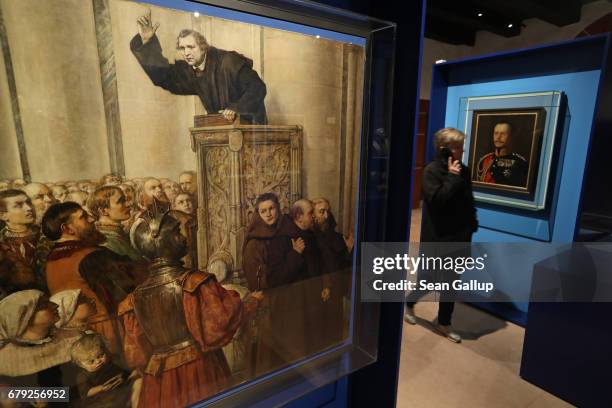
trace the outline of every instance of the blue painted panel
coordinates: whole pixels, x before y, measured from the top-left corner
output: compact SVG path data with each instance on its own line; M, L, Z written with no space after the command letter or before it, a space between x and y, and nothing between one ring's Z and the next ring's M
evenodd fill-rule
M602 66L608 45L606 36L598 36L541 47L463 59L434 66L430 106L429 141L437 129L446 126L459 126L460 97L508 94L554 90L564 92L567 96L567 106L562 106L565 118L562 139L559 144L559 160L557 171L551 172L553 190L548 199L547 208L542 211L528 211L477 203L479 218L486 227L482 227L474 237L474 241L503 242L517 242L542 241L568 242L573 240L580 203L585 167L588 157L592 125L600 83ZM487 309L496 309L501 316L509 316L504 310L509 304L486 304ZM513 306L523 311L526 318L526 304L514 304ZM431 147L429 142L427 157L431 157ZM514 272L510 268L507 273L511 276Z
M555 220L542 220L540 215L527 216L502 207L498 209L482 209L479 213L479 219L483 225L499 230L513 233L527 241L531 239L547 240L548 229L552 230L551 240L559 242L569 242L573 240L576 216L578 212L580 193L576 190L581 186L587 154L588 143L601 70L591 70L557 75L514 79L501 81L451 86L447 88L445 126L457 127L461 124L459 119L461 98L480 95L492 95L534 92L540 90L561 90L567 95L568 106L572 119L568 130L567 151L572 153L563 161L562 175L559 186L555 218L571 222L554 222ZM492 241L499 242L506 239L505 235L492 234ZM547 224L553 222L553 229Z
M550 171L552 164L554 147L565 134L557 135L558 121L563 120L563 116L559 117L562 93L552 91L550 92L522 93L511 95L493 95L482 97L461 98L457 128L464 131L467 136L465 140L463 162L467 163L471 147L471 134L473 114L474 110L491 109L508 109L542 107L546 113L541 152L539 156L539 166L537 174L535 194L533 198L503 197L481 191L475 191L474 196L477 201L488 202L494 204L504 204L518 208L522 208L539 211L544 209L548 192ZM537 239L550 241L550 235L547 228L544 235L526 235ZM496 225L484 225L496 229L500 228Z
M533 239L541 241L550 241L549 223L548 219L540 219L532 215L528 216L520 214L502 212L481 207L477 208L477 212L481 230L487 229L492 233L498 231L507 235L512 234L513 239L521 240L528 239ZM503 242L514 242L512 241L507 241L505 237ZM497 242L500 240L493 240L487 242Z

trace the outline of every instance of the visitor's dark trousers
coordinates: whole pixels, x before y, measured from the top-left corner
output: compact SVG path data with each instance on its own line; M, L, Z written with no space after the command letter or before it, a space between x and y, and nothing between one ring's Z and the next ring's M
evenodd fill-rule
M453 314L455 302L439 302L438 315L438 323L445 326L451 324L452 314ZM409 307L414 307L417 301L407 301L406 304Z
M438 324L446 326L451 324L452 315L453 313L455 304L454 299L454 292L450 291L445 291L440 293L440 298L438 310ZM406 299L406 306L412 307L423 297L428 293L427 291L415 290L408 295ZM452 274L438 272L433 282L450 282L453 278ZM420 270L418 279L425 278L431 281L432 272Z

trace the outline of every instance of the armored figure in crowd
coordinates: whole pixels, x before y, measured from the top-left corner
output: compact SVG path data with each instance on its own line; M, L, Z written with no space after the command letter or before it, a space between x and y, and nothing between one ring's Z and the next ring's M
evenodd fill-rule
M130 238L135 248L151 262L148 277L120 305L119 312L125 327L124 349L126 361L131 368L140 368L144 373L141 398L139 403L140 407L183 407L204 399L227 388L232 382L229 366L221 348L229 343L237 330L256 308L262 297L261 292L256 292L242 303L237 292L226 290L217 282L215 276L203 271L193 271L183 268L181 261L187 250L187 240L180 232L180 222L169 211L156 213L155 209L144 218L137 220L131 229Z

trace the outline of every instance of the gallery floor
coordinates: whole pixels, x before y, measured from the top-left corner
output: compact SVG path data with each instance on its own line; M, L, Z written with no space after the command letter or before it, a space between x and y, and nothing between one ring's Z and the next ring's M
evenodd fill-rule
M437 315L437 303L420 302L415 307L418 323L415 327L404 322L398 391L397 408L436 408L440 407L501 408L545 408L570 407L572 406L520 378L519 372L524 333L524 329L467 305L456 304L453 324L463 337L463 343L455 344L434 332L430 323ZM420 210L414 210L412 231L418 231L420 226ZM418 232L411 234L411 241L418 241Z

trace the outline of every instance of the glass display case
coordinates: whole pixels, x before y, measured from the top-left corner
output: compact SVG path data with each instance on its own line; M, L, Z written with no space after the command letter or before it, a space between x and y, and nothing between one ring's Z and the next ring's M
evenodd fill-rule
M64 387L72 405L181 406L197 403L214 406L252 406L264 400L280 405L377 361L380 305L360 302L360 242L384 240L395 37L395 24L313 3L288 1L87 0L0 1L0 42L3 50L0 71L0 142L0 384L5 391L21 387ZM40 393L22 400L49 400Z

